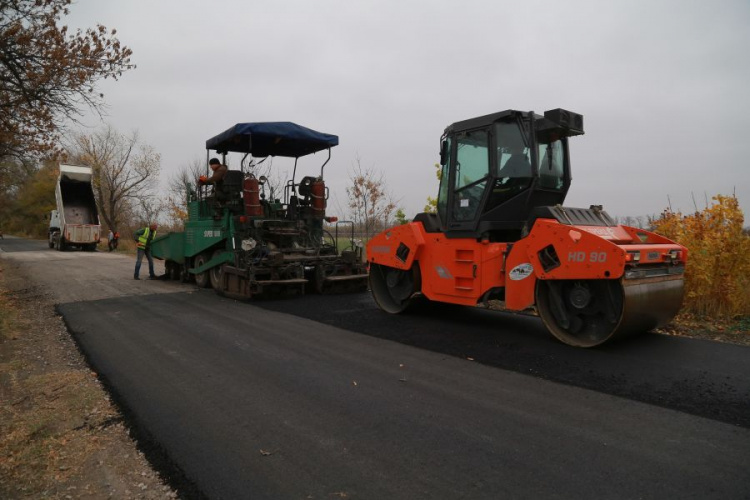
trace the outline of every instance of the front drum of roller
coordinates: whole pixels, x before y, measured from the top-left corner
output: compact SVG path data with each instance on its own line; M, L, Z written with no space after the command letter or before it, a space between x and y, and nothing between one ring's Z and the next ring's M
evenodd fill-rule
M539 315L547 328L558 340L570 345L580 347L594 347L616 338L648 331L665 325L673 319L681 307L684 291L684 279L681 275L626 280L538 280L536 287L536 304Z

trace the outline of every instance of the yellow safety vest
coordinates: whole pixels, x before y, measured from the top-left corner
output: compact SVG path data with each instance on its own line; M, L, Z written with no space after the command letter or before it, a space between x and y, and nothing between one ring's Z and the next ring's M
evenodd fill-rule
M137 245L138 248L145 249L151 231L149 227L146 227L144 233L139 237ZM154 230L152 239L156 237L156 230L155 232Z

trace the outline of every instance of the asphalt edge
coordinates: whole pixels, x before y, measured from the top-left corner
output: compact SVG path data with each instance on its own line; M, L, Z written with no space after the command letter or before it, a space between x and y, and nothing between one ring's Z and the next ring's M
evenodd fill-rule
M68 323L67 319L60 310L60 304L54 304L54 311L62 320L66 330L87 366L95 373L97 378L114 405L122 416L122 422L136 446L154 470L165 483L177 493L179 498L185 500L205 500L209 498L185 473L171 458L169 454L139 420L135 414L127 405L124 399L115 389L114 385L100 372L78 340L77 334Z

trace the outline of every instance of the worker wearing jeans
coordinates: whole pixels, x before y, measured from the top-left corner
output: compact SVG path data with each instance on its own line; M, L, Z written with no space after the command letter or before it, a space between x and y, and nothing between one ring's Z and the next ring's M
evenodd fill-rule
M139 280L139 272L144 254L147 257L149 266L149 279L156 279L154 268L153 259L151 253L151 243L156 235L157 223L151 223L150 226L142 228L135 232L134 237L137 243L137 254L134 275L134 279Z

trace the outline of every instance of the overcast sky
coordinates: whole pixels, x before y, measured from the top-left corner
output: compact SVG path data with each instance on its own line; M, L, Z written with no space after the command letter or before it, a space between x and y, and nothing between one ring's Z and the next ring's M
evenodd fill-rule
M162 154L162 183L181 167L205 156L205 140L240 122L291 121L341 138L324 173L339 206L345 206L345 184L356 158L383 174L389 190L410 218L422 209L428 196L435 196L438 185L434 170L442 130L452 122L507 109L542 112L561 107L584 115L586 135L571 139L573 183L565 205L583 207L601 203L611 215L643 215L660 213L670 201L673 209L689 212L715 194L737 194L746 215L750 214L750 140L745 129L750 117L750 5L748 0L606 1L507 1L241 0L237 1L77 0L63 23L77 29L101 24L117 30L120 41L132 49L137 69L125 74L120 81L101 85L109 106L107 121L122 133L137 129L143 140ZM314 175L325 158L319 153L303 164L302 175ZM286 169L283 159L273 164Z

